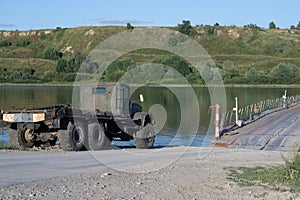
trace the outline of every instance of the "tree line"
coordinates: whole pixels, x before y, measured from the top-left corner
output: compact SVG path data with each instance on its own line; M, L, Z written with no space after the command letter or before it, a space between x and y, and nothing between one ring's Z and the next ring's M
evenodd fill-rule
M48 47L44 53L44 58L54 60L56 61L56 69L45 71L43 75L39 77L35 75L35 70L31 69L21 69L13 71L9 71L6 69L0 69L0 82L23 83L36 83L59 82L73 82L77 78L78 81L85 80L99 79L100 75L100 67L96 62L92 61L90 57L81 53L77 53L70 57L64 57L63 54L52 47ZM235 67L233 62L228 60L220 64L212 65L208 63L202 70L201 75L205 77L206 80L213 80L213 79L217 72L221 74L224 84L300 84L300 68L294 64L288 63L280 63L273 67L271 71L267 73L259 71L254 67L250 67L245 73L242 73ZM173 78L177 78L170 69L170 67L174 69L184 77L192 84L205 84L203 77L201 77L198 71L182 58L176 55L169 55L162 57L156 57L150 61L150 63L159 64L165 67L161 71L157 72L161 79L167 78L171 83ZM129 57L123 57L112 62L103 73L101 77L101 81L114 82L119 81L124 74L139 65L134 60ZM146 77L148 71L139 71L139 76ZM146 82L151 80L145 80Z

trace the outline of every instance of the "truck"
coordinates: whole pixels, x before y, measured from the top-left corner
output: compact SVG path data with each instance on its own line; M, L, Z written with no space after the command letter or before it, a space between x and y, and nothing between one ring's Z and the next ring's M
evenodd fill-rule
M74 89L80 90L77 105L64 104L54 105L44 107L27 109L20 109L8 111L2 111L1 116L2 120L9 125L8 130L9 141L12 148L32 148L33 146L50 145L54 145L59 143L61 149L67 151L73 151L90 150L92 151L106 149L111 147L111 142L114 140L128 141L133 140L136 148L152 148L155 140L155 131L154 127L155 121L150 113L142 111L142 106L138 103L130 100L131 93L129 85L122 83L102 83L100 84L93 84L74 87Z

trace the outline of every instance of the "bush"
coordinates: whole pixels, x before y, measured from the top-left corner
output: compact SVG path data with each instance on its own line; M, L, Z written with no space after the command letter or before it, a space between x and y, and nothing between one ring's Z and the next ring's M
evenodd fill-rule
M209 36L210 36L214 35L215 31L215 27L208 27L207 31Z
M89 80L93 79L93 75L92 75L88 73L77 73L76 80L77 81Z
M58 73L65 72L68 64L67 65L67 61L64 59L60 59L57 61L56 70Z
M12 73L10 73L7 75L8 79L7 77L8 82L13 83L40 83L40 79L36 76L34 76L34 70L30 69L20 69L22 70L17 70Z
M197 33L196 32L191 25L191 22L188 20L184 20L183 19L182 24L178 24L177 29L180 32L187 35L192 37L193 36Z
M29 41L23 40L21 41L20 41L16 43L16 47L26 47L31 43Z
M45 72L44 73L44 74L41 78L43 82L50 82L54 80L56 75L56 72L50 70Z
M74 82L76 78L77 73L76 75L76 73L68 73L63 76L63 80L67 82Z
M244 77L245 75L246 80L247 80L251 83L253 83L257 81L259 77L259 73L257 72L255 68L251 67L253 68L247 69L249 70L245 73Z
M162 64L166 65L173 68L183 75L185 77L190 74L192 73L191 69L186 61L180 57L176 55L172 55L167 57L163 60Z
M56 48L50 47L49 47L44 51L43 57L44 59L55 60L59 60L57 59L62 58L63 54L55 49Z
M136 64L132 59L128 58L122 58L124 59L119 59L114 61L107 67L105 75L105 80L108 81L118 81L127 71L136 66Z
M271 74L271 75L273 79L273 83L280 84L289 84L293 82L291 81L300 75L300 68L295 65L288 63L280 63L272 69Z
M255 29L259 29L260 27L255 24L251 23L244 26L245 27Z
M127 23L127 30L129 31L131 31L135 28L129 23Z
M1 42L0 40L0 47L5 47L13 45L12 44L12 43L6 40L2 40Z
M276 24L274 22L270 22L269 25L269 29L276 29Z

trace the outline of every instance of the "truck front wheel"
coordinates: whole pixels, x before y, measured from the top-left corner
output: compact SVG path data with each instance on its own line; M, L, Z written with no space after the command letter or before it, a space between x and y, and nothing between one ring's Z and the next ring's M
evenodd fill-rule
M88 125L88 139L89 149L93 151L97 150L101 150L106 149L110 146L111 142L107 137L103 128L99 123L92 123Z
M149 149L153 147L155 139L155 132L153 126L148 124L139 131L136 134L134 138L134 143L136 147L136 148L141 149Z

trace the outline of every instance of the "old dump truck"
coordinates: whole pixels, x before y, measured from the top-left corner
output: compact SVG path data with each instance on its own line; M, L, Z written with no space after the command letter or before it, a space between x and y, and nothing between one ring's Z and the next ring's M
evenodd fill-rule
M150 148L154 145L155 133L153 126L154 120L150 113L142 112L142 108L138 103L130 101L130 87L126 84L119 83L115 84L104 83L100 85L88 85L80 86L80 102L77 107L66 104L62 105L57 105L39 108L27 109L2 112L2 120L9 123L9 142L13 148L30 148L34 146L45 145L54 145L59 141L61 149L68 151L93 150L102 150L110 147L112 140L116 139L124 141L134 140L134 143L137 148Z

